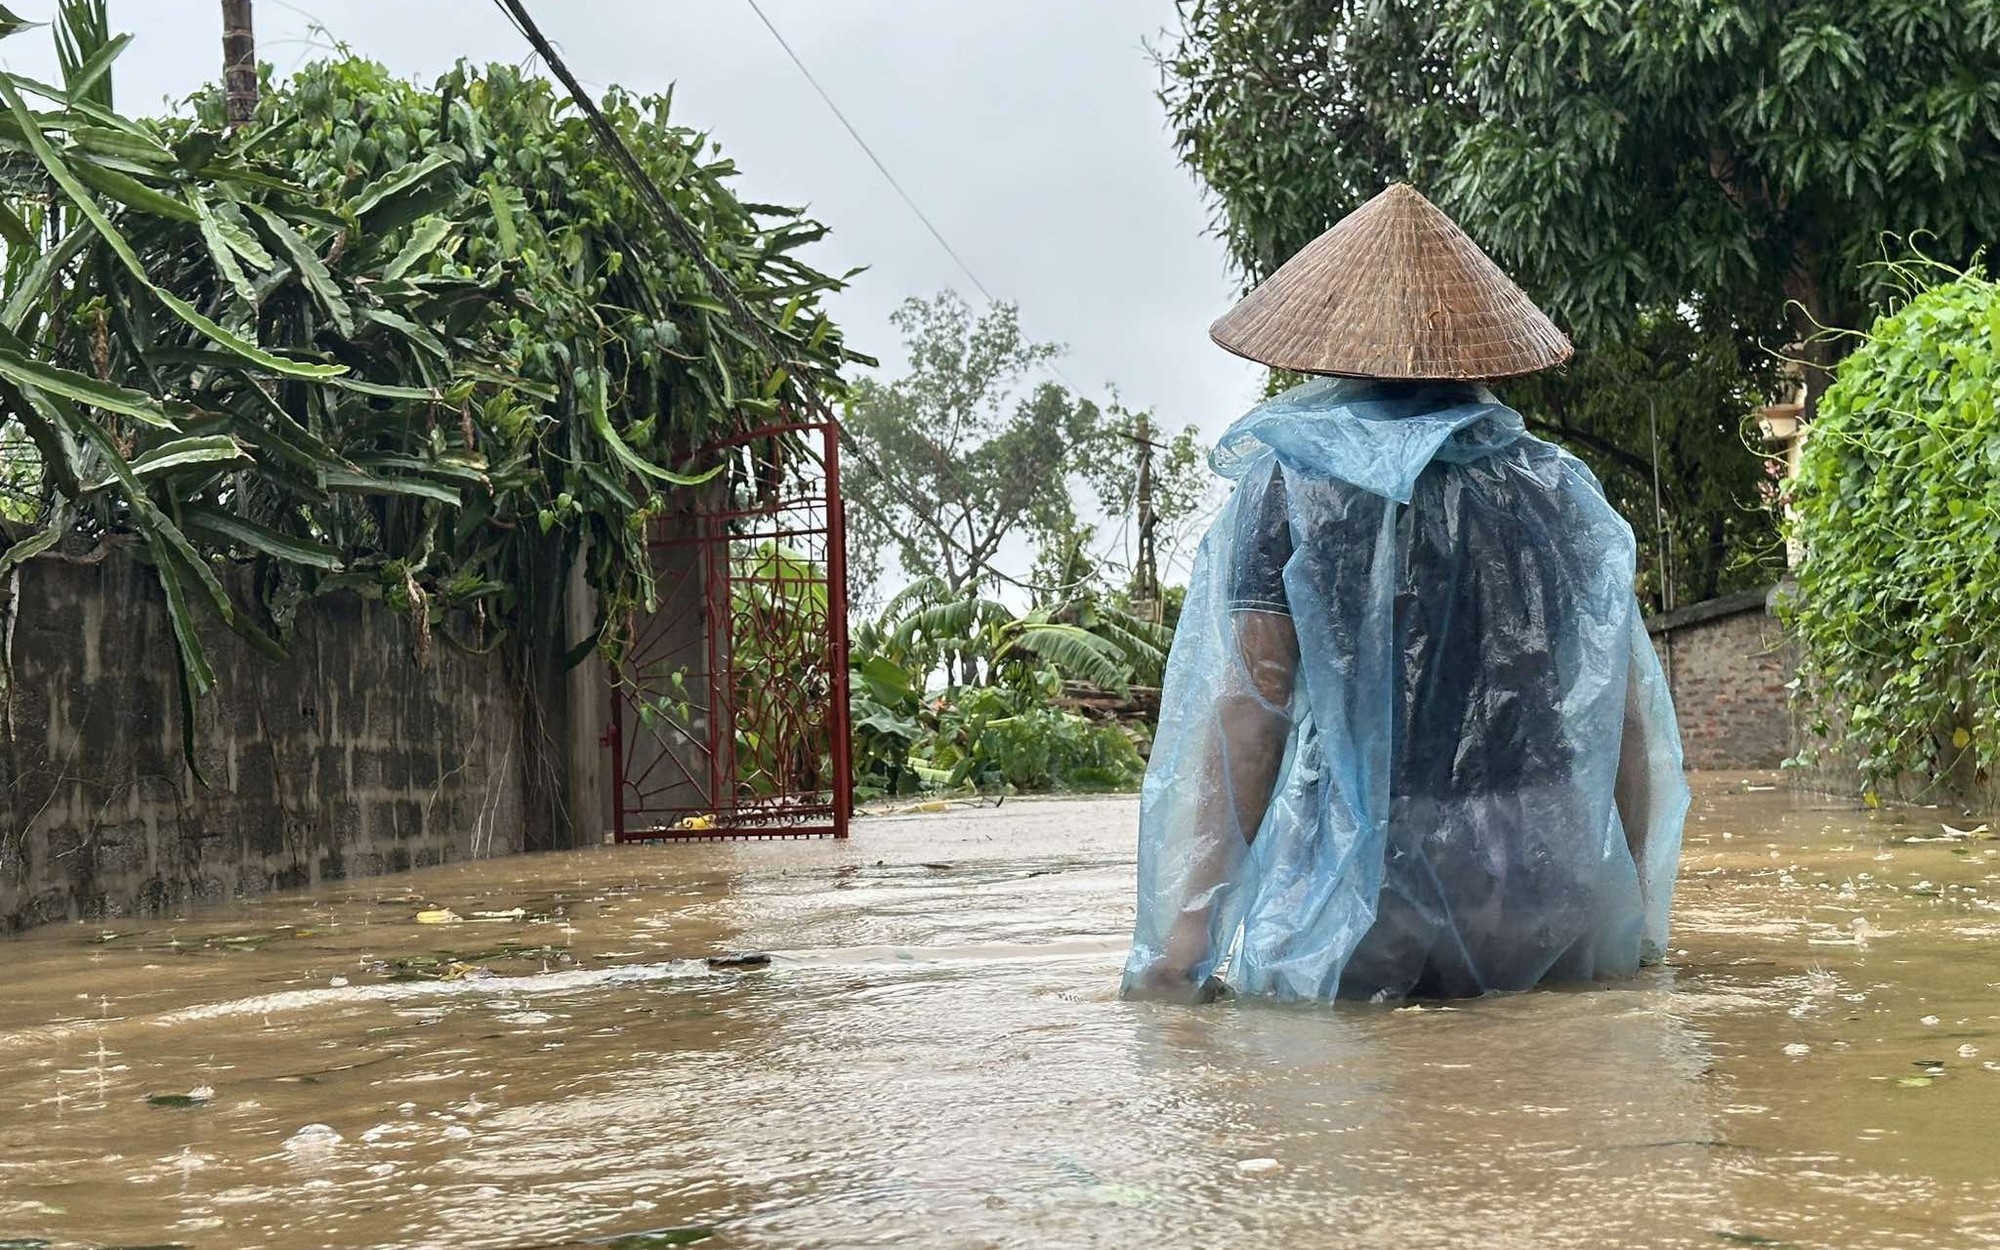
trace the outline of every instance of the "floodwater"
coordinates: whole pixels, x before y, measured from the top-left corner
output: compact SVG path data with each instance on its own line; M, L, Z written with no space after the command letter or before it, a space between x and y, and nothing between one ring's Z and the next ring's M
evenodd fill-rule
M0 1245L393 1246L1261 1246L2000 1246L2000 843L1946 811L1877 816L1803 806L1761 778L1703 777L1689 831L1670 965L1617 988L1527 993L1438 1008L1127 1005L1113 992L1130 917L1132 800L1010 802L996 810L864 820L852 842L641 847L460 865L154 921L53 927L0 946ZM768 951L765 967L710 968L707 955Z

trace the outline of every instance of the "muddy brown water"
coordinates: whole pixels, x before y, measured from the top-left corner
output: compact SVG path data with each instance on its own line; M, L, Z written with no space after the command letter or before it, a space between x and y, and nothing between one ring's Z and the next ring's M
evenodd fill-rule
M1689 830L1670 965L1617 988L1527 993L1438 1008L1127 1005L1114 994L1132 909L1132 800L1016 802L991 811L864 820L852 842L641 847L465 864L148 922L58 926L0 946L0 1244L254 1246L1108 1246L2000 1246L2000 843L1944 812L1867 815L1803 805L1761 778L1703 777ZM707 955L768 951L768 967L710 968Z

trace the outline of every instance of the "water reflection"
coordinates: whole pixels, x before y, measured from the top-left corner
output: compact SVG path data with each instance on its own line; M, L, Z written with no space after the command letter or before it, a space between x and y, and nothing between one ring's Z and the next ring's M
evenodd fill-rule
M1207 1165L1188 1179L1198 1193L1237 1193L1275 1233L1289 1227L1300 1206L1338 1207L1325 1235L1334 1244L1378 1244L1390 1233L1449 1245L1518 1237L1523 1244L1600 1244L1615 1229L1646 1245L1658 1234L1685 1229L1725 1205L1726 1195L1713 1158L1718 1144L1705 1079L1711 1060L1699 1037L1674 1013L1671 974L1657 974L1630 989L1526 995L1447 1007L1276 1008L1235 1003L1203 1013L1149 1008L1132 1036L1131 1063L1173 1125L1176 1150L1194 1153Z

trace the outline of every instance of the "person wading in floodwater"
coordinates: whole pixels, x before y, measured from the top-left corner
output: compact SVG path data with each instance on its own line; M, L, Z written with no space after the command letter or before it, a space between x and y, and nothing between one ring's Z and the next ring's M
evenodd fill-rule
M1209 999L1228 990L1283 999L1447 997L1628 975L1662 956L1688 796L1671 702L1634 595L1635 539L1582 462L1526 432L1522 419L1479 383L1557 366L1572 354L1568 340L1452 221L1412 188L1396 184L1334 226L1250 293L1210 330L1218 345L1266 366L1317 376L1250 411L1221 438L1211 463L1236 489L1202 543L1174 644L1141 809L1138 918L1123 985L1127 994Z

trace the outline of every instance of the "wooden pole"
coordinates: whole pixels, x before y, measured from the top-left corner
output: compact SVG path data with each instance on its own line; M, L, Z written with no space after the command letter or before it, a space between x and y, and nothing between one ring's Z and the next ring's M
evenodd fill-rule
M1157 522L1153 501L1152 444L1147 414L1141 412L1136 419L1135 438L1139 445L1136 491L1139 554L1136 586L1143 616L1157 623L1162 617L1156 560L1155 533Z
M223 52L223 68L226 123L232 128L247 124L254 114L258 99L258 76L252 18L252 0L222 0Z

